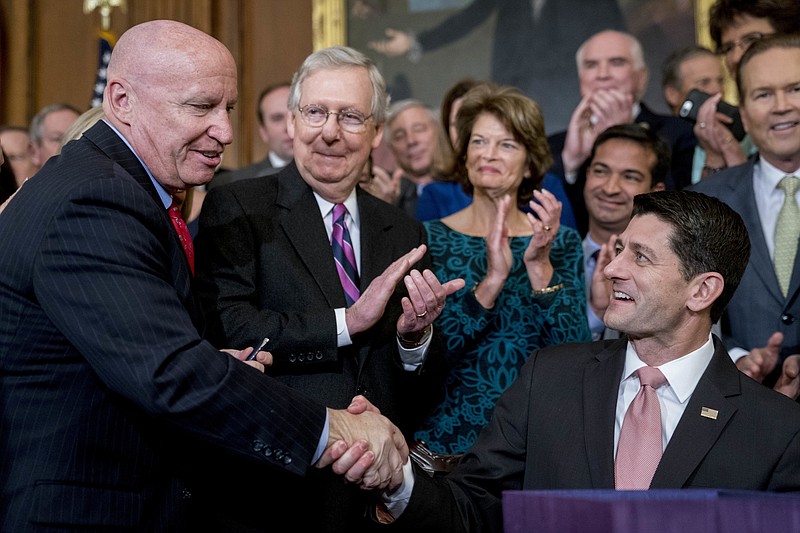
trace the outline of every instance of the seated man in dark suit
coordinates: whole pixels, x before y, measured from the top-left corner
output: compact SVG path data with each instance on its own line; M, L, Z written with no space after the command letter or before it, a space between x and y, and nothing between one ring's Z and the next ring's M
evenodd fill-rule
M720 340L710 333L743 276L751 246L742 217L721 201L692 191L660 191L636 196L631 221L616 243L616 257L604 269L613 285L613 296L604 318L608 326L627 333L627 339L547 347L534 353L515 382L498 402L493 419L453 472L444 478L431 478L406 465L403 485L395 492L382 494L387 507L379 516L409 531L502 531L501 495L504 490L717 488L775 491L800 491L800 405L738 372ZM630 419L641 419L641 403L651 405L645 418L649 430L631 433ZM352 409L370 409L364 401Z
M347 47L331 47L311 54L294 76L289 99L289 132L294 140L294 161L272 178L239 181L210 191L204 203L197 246L197 289L209 320L209 337L220 346L233 344L251 345L266 337L274 361L267 373L286 384L332 406L347 407L354 395L364 394L407 433L413 432L443 380L443 373L433 371L443 360L434 348L433 323L443 309L446 296L463 287L463 279L441 284L429 270L423 225L356 186L371 152L381 141L388 100L384 80L374 64L361 53ZM256 483L213 499L219 504L225 497L242 508L226 514L257 528L270 530L279 515L303 531L362 531L366 496L327 472L319 472L317 483L287 477L283 483ZM406 257L420 267L405 277L404 290L394 290L382 272ZM310 501L317 505L314 513L306 512ZM253 507L253 496L263 503ZM242 501L241 493L252 495Z
M582 99L574 111L566 131L554 134L548 137L554 159L553 172L563 178L576 216L579 231L584 236L587 230L587 220L582 196L585 177L580 170L589 155L592 145L598 134L614 124L643 123L670 144L672 156L670 171L665 181L666 189L680 189L690 184L692 163L696 141L690 123L678 118L654 113L640 100L646 89L648 76L641 45L636 38L629 34L615 31L604 31L594 35L582 44L576 55L581 95Z
M0 474L0 531L133 531L166 532L206 530L198 517L188 476L210 467L225 454L235 454L252 466L244 475L269 485L284 473L300 477L327 461L326 446L341 440L380 459L365 481L376 486L398 484L407 449L398 429L382 416L362 418L324 405L216 349L200 336L200 312L191 291L191 239L181 239L168 213L172 194L210 180L226 146L233 141L229 113L237 98L237 74L233 57L221 42L194 28L178 22L159 20L136 25L119 37L108 66L103 108L105 117L51 159L22 187L0 216ZM389 286L399 281L410 266L408 260L384 278ZM269 364L269 354L262 351L251 365ZM193 452L205 443L202 466ZM252 354L248 349L231 352L241 359Z

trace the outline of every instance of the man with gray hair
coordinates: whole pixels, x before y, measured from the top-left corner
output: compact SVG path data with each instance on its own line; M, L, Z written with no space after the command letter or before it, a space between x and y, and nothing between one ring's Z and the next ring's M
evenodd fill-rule
M555 160L551 171L564 179L569 198L575 211L579 231L585 235L587 228L587 218L582 195L585 178L583 166L599 133L613 125L635 123L646 124L649 129L665 139L670 144L672 155L670 172L665 182L668 189L680 189L690 183L692 161L696 140L689 123L678 118L654 113L640 100L646 91L648 76L641 45L635 37L627 33L609 30L595 34L582 44L576 54L581 96L581 100L572 115L567 130L547 137Z
M364 395L408 435L425 413L443 375L433 369L441 361L432 330L448 295L463 287L463 279L440 283L428 269L424 227L356 186L372 149L381 142L388 103L384 80L374 64L360 52L340 46L319 50L308 57L294 76L289 95L289 133L293 140L294 161L269 180L243 180L210 191L204 203L197 243L197 290L209 321L209 336L220 345L253 345L266 336L273 361L269 373L286 384L332 406L347 407L356 393ZM364 508L370 500L334 476L320 471L315 482L287 476L279 482L238 487L212 499L222 510L226 531L234 526L270 529L279 513L299 529L314 531L364 531ZM244 463L232 465L229 472L220 472L220 487L229 486L239 468L252 468ZM315 512L307 512L310 501Z
M49 158L60 153L62 136L81 113L71 105L64 103L56 103L43 107L31 120L29 132L31 151L31 161L38 170L46 163Z
M399 177L399 182L395 182L396 197L390 202L404 210L410 217L415 217L417 200L425 186L433 182L437 174L443 172L444 158L442 151L442 143L445 142L444 133L433 110L416 100L408 99L394 103L390 108L386 124L388 144L403 175L392 174L393 182Z

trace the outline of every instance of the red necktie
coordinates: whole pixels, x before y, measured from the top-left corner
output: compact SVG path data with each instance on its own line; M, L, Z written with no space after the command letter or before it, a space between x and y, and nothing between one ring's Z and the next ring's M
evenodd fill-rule
M636 371L641 384L641 388L631 403L625 415L620 433L615 464L615 488L619 490L647 490L662 456L662 431L660 406L656 391L661 386L666 384L667 380L659 369L653 367L645 366Z
M194 253L192 239L187 227L181 215L179 204L173 201L173 202L169 209L170 218L177 234L180 240L192 274L194 273Z

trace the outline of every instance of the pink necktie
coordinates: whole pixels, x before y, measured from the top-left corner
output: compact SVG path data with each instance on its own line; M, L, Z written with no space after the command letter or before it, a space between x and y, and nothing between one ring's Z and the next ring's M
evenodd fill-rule
M661 371L653 367L645 366L636 371L641 384L641 388L631 403L625 415L620 433L615 464L615 487L619 490L644 490L648 489L663 452L662 443L661 413L656 389L668 382Z
M176 232L179 238L191 270L192 274L194 273L194 253L191 235L181 215L179 204L173 202L169 209L169 215Z
M355 258L349 231L345 223L346 207L342 204L335 204L333 211L333 225L331 237L331 245L340 281L344 290L347 307L351 306L360 296L359 279Z

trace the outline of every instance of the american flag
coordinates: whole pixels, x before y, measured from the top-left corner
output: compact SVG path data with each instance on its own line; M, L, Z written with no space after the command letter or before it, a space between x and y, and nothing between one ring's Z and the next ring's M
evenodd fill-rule
M92 100L91 101L91 106L96 107L101 105L103 100L103 95L106 84L106 73L108 64L110 59L113 46L116 40L115 35L109 31L100 31L99 36L98 51L98 67Z

